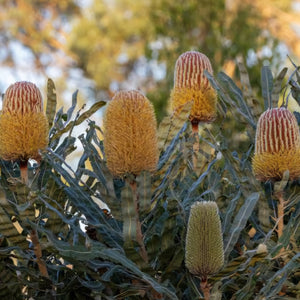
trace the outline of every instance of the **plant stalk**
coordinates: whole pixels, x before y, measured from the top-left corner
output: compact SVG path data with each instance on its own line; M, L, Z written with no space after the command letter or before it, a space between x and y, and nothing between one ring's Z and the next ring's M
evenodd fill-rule
M194 171L196 170L198 161L198 157L200 146L200 142L198 130L199 123L192 123L192 131L195 138L195 141L193 145L193 167Z
M202 290L204 297L205 300L209 300L210 298L210 291L211 287L209 283L208 285L208 281L207 277L203 277L202 279L201 277L200 288Z
M283 196L283 192L277 192L276 195L278 200L277 209L277 228L278 240L282 236L284 228L284 217L285 201Z
M34 247L34 252L36 257L36 261L38 265L41 275L45 277L49 278L49 277L45 261L42 258L42 253L41 246L39 242L38 236L36 230L32 229L31 232L30 237Z
M136 236L137 242L140 247L140 254L143 260L147 263L148 263L148 256L145 245L143 240L143 236L142 232L140 219L139 216L139 204L137 192L137 185L136 181L131 181L130 184L131 187L134 195L135 208L136 214Z

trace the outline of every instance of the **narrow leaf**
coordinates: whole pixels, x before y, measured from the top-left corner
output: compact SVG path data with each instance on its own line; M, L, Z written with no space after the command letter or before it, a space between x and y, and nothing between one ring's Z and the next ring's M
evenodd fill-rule
M274 85L271 97L272 99L272 105L273 107L277 107L278 106L278 102L280 93L283 80L287 72L288 68L284 67L286 68L283 68L276 78L274 82Z
M137 190L139 202L139 212L140 216L147 215L151 207L151 199L152 195L151 184L151 176L149 172L145 171L144 171L136 178L137 186Z
M263 66L261 70L261 78L262 94L264 101L264 107L266 111L268 108L272 108L272 99L273 81L273 77L270 68L267 66Z
M133 248L134 243L137 239L136 238L137 231L136 222L136 216L135 201L134 196L132 190L130 186L126 184L121 193L122 203L123 228L124 247L127 248Z
M51 80L53 79L48 79L47 84L47 100L46 115L48 120L49 128L51 128L53 124L53 122L55 115L57 102L56 93L56 89L53 81Z
M227 258L232 250L238 239L241 232L244 228L247 222L247 221L251 215L256 204L260 197L260 193L256 192L251 194L248 198L246 198L244 205L241 207L239 211L235 217L229 232L228 235L225 235L224 242L224 248L225 258Z

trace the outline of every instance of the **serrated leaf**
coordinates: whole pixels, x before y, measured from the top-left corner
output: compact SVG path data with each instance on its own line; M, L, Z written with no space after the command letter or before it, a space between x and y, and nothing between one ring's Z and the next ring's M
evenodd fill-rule
M244 229L247 222L252 213L255 206L260 197L260 193L256 192L255 192L245 199L245 202L235 217L230 229L230 231L225 235L224 240L224 255L227 259L229 255L237 241L242 230Z
M272 105L274 108L278 106L278 102L280 94L282 83L285 76L288 70L286 67L282 69L276 78L274 82L274 84L271 97L272 101Z
M223 72L221 72L217 74L217 76L218 82L220 86L218 88L219 93L222 98L226 102L231 106L235 107L238 112L245 118L250 125L254 128L256 127L256 123L248 106L243 98L243 95L241 91L236 85L230 77Z
M51 128L52 127L56 111L57 100L56 95L56 90L54 82L53 83L52 79L48 79L47 84L47 100L46 115L48 120L49 128Z
M246 100L248 106L251 110L253 114L253 115L256 119L261 115L262 111L259 101L255 99L254 94L253 96L252 88L250 82L249 75L245 66L245 65L242 60L238 60L238 66L240 74L240 78L243 90L243 94Z
M73 113L77 104L77 102L78 90L76 90L72 95L72 104L71 106L68 110L66 114L67 117L65 121L68 122L70 121Z
M146 215L148 214L151 207L152 188L151 183L151 176L150 172L146 171L143 171L138 175L136 179L137 185L137 191L139 202L139 213L141 217Z
M193 103L193 101L191 101L184 104L182 108L178 114L173 114L172 116L168 116L163 119L163 120L160 124L158 130L158 137L159 151L166 147L177 134L179 130L183 127L184 123L188 120Z
M137 239L136 214L137 216L135 200L136 195L133 194L132 188L128 185L126 184L121 193L122 202L122 207L123 227L123 231L124 245L125 249L128 248L133 248L134 244L134 243Z
M277 294L281 290L283 285L286 281L289 274L294 271L300 268L300 253L297 253L287 264L279 269L272 277L268 279L265 286L261 289L260 294L266 296L268 300L269 299L270 299Z
M78 118L74 121L69 122L64 128L60 130L56 133L54 135L52 138L52 140L56 140L58 138L63 134L67 132L75 126L79 125L86 120L94 113L106 104L106 102L104 101L98 101L91 106L90 109L81 114Z

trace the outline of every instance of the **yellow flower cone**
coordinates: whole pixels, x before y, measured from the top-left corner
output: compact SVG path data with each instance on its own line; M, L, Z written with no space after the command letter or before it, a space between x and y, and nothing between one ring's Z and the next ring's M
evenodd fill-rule
M283 107L277 108L269 109L263 113L259 119L256 132L255 153L252 161L252 165L254 174L258 180L264 182L269 180L276 181L281 180L284 172L288 170L289 171L290 179L295 180L300 177L300 136L299 129L296 118L288 109Z
M153 107L149 100L141 93L135 90L129 91L121 91L115 94L112 100L108 103L104 119L104 146L107 162L107 166L114 176L122 176L128 173L136 175L144 170L155 171L158 160L158 148L156 130L157 125Z
M205 279L210 275L213 275L221 269L224 263L224 257L223 242L220 218L219 219L217 203L213 202L201 201L203 202L196 202L191 208L188 224L186 239L185 262L186 266L191 273Z
M0 157L5 160L20 160L26 164L29 158L40 160L40 155L39 151L45 149L48 144L48 122L46 117L43 113L43 105L41 93L37 87L32 83L24 81L22 82L18 82L10 86L5 93L3 104L3 109L0 115Z
M213 72L209 59L202 53L194 51L188 51L179 56L175 64L174 79L174 87L171 93L171 105L172 109L175 113L179 113L184 104L192 100L194 101L190 116L190 121L196 125L200 122L211 122L215 120L216 116L216 108L217 94L211 86L210 83L204 74L204 70L206 70L212 74Z

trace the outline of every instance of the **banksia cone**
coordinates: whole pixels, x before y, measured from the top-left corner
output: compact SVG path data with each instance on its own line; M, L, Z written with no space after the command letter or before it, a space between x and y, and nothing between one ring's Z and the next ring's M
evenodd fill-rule
M156 130L157 125L153 107L149 100L141 93L135 90L129 91L121 91L115 94L112 100L108 103L104 120L104 146L107 162L107 166L114 176L122 176L128 173L136 175L144 170L155 171L158 160L158 148Z
M296 118L290 111L283 107L280 108L269 109L262 114L259 119L256 132L255 153L252 163L254 174L258 180L264 182L269 180L276 181L281 180L284 172L288 170L291 181L300 178L300 136L299 129Z
M32 83L24 81L10 85L5 93L3 103L3 108L0 117L0 157L5 160L19 160L26 164L29 158L39 160L40 156L39 151L46 148L48 144L48 122L46 117L43 113L43 103L41 94L38 88Z
M211 122L215 120L216 116L216 106L217 96L215 92L204 74L204 70L206 70L210 73L213 73L210 61L207 56L199 52L193 51L188 51L179 56L176 62L174 76L174 87L171 94L171 103L172 109L175 113L179 113L184 104L192 100L194 101L190 116L191 123L197 125L200 122Z
M223 243L220 219L218 213L218 208L216 202L210 202L205 201L201 202L196 202L191 208L187 232L186 241L185 262L186 266L192 274L196 275L202 278L202 280L215 273L218 272L223 265L224 261L224 256Z

